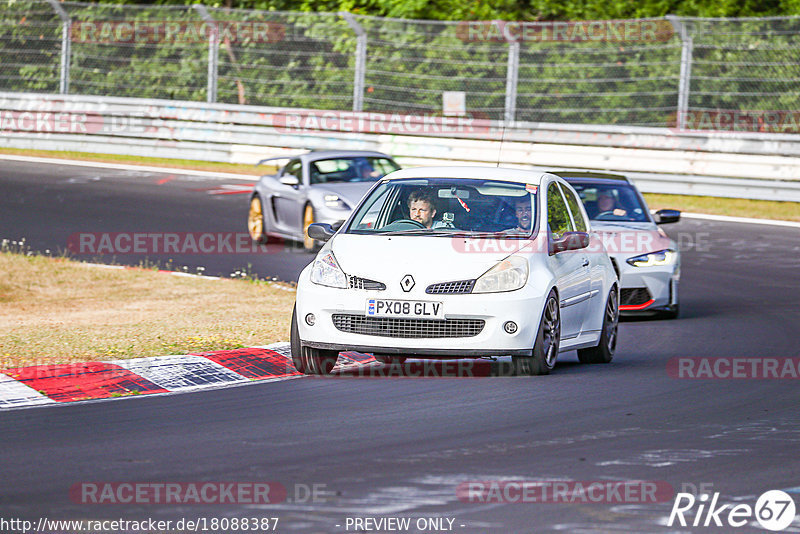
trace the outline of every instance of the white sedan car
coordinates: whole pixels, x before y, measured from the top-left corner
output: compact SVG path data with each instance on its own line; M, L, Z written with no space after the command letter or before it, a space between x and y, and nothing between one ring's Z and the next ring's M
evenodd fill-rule
M618 279L602 244L589 237L587 215L573 187L554 174L499 168L461 167L431 167L396 171L378 181L338 231L326 224L311 224L308 235L325 243L313 262L300 273L291 328L291 351L295 368L309 374L329 374L342 351L370 352L383 363L400 363L406 358L469 358L511 356L517 374L547 374L553 369L559 352L577 349L581 363L606 363L612 360L616 345L619 308Z

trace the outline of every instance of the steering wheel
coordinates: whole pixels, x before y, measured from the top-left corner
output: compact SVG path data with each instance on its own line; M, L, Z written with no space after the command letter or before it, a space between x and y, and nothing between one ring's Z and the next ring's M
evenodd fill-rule
M616 208L613 210L605 211L601 212L594 216L594 220L622 220L630 217L627 211L621 208ZM621 213L616 213L619 211Z
M398 219L384 226L381 230L384 231L398 231L416 229L427 229L424 225L418 221L410 219Z
M391 223L392 225L397 224L404 224L404 223L413 225L417 227L418 228L423 229L427 228L425 225L418 221L411 219L399 219Z

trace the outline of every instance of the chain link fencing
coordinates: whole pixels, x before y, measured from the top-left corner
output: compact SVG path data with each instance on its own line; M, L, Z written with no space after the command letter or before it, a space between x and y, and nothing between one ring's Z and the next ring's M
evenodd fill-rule
M0 0L0 91L136 97L329 110L442 115L444 93L453 92L464 99L460 113L495 120L579 124L597 124L800 133L800 17L737 19L664 18L643 20L576 22L454 22L401 20L339 13L276 12L181 6L108 5L50 0Z

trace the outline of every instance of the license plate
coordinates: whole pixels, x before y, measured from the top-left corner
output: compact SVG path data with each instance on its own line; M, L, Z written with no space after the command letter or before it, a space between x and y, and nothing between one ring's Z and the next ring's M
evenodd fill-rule
M444 319L443 306L441 302L376 299L367 299L366 306L366 315L376 317L406 317L419 318L440 319Z

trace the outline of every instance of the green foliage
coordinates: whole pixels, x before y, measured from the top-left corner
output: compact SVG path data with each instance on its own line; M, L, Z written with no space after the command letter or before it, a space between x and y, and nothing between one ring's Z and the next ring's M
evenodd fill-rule
M218 48L218 102L281 107L350 110L353 104L356 35L336 10L350 10L368 34L364 102L365 111L440 114L443 91L465 91L468 112L479 118L503 118L510 44L502 40L465 38L465 20L520 19L619 19L679 13L709 16L800 13L800 0L723 0L715 2L660 0L555 3L548 0L481 2L374 0L254 0L255 11L208 7L212 18L222 23L265 24L271 28L270 39L251 38L223 39ZM682 42L664 18L655 20L663 31L655 40L617 39L590 41L563 39L527 40L520 44L516 108L517 120L541 122L675 126ZM187 5L131 5L61 2L72 20L70 93L206 101L209 49L206 40L138 40L127 42L105 38L101 32L88 39L75 29L86 22L91 30L119 20L202 25L201 13ZM800 19L786 18L771 20L720 20L684 19L693 38L690 110L798 110L800 68L795 55L800 46ZM45 0L0 0L0 90L58 92L62 23ZM401 17L453 18L449 21L413 21ZM395 18L367 16L358 13L375 13Z
M204 1L208 5L251 9L317 12L334 12L343 10L358 14L400 18L442 20L599 20L660 17L670 14L701 17L734 17L796 15L800 14L799 0L644 0L637 2L626 0L572 0L568 2L561 0L495 0L488 2L475 0L235 0ZM194 0L165 0L160 3L189 4Z

